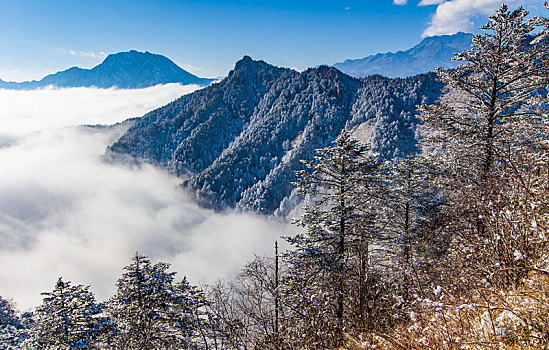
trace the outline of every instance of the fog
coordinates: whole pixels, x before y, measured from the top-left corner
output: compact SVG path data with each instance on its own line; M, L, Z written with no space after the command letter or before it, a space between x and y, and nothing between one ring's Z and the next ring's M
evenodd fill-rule
M180 180L153 166L131 167L105 162L102 156L106 147L116 139L121 130L79 127L80 124L116 123L130 117L139 116L197 88L172 84L139 90L91 89L86 88L15 91L0 90L0 273L0 296L13 299L23 311L41 303L41 292L51 290L58 277L80 284L89 284L100 300L108 298L115 290L114 284L136 251L150 257L153 262L164 261L172 264L172 270L178 272L177 279L186 276L197 284L231 276L256 254L271 254L274 240L293 229L287 224L257 216L232 212L222 214L199 208L178 185Z

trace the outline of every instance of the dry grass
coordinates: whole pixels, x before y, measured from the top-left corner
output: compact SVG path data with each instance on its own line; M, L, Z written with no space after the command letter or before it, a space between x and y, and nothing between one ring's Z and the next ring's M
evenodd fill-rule
M481 290L468 302L458 301L443 293L435 300L417 300L414 312L410 312L410 322L387 334L377 333L365 335L360 339L349 338L345 350L382 349L401 349L405 350L428 349L511 349L515 350L538 349L549 349L549 273L541 271L531 272L520 287L497 291Z

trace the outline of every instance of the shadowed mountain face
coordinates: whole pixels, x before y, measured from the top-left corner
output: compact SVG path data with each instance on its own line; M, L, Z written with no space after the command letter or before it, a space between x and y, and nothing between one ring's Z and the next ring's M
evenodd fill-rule
M435 81L434 75L424 75L406 79L390 79L377 76L364 79L353 78L334 68L323 66L302 72L277 67L244 56L223 81L183 97L136 120L133 125L107 152L115 157L148 162L167 168L176 175L185 177L184 186L193 191L200 203L219 209L235 207L267 214L286 214L295 204L291 181L295 180L294 172L302 167L300 160L313 158L315 148L329 146L344 128L354 130L355 135L370 143L373 151L388 159L416 152L416 104L433 101L440 95L441 85Z
M363 77L377 74L389 77L402 77L411 76L432 71L437 67L454 68L457 66L458 62L451 60L454 53L461 52L471 47L473 34L460 32L453 35L436 36L425 38L421 43L406 51L401 51L394 53L377 54L360 59L347 60L343 62L334 64L334 67L350 75L357 77Z
M124 52L108 55L102 63L91 69L85 69L74 67L45 77L39 81L17 83L0 81L0 88L13 89L34 89L48 86L63 87L91 87L106 88L115 87L128 89L141 88L162 84L173 83L179 83L184 85L193 84L205 86L211 83L211 79L200 78L182 69L165 56L132 50L128 52Z

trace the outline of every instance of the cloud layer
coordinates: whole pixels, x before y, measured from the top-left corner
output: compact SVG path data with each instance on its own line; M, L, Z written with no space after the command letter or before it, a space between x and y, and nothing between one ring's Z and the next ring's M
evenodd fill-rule
M181 278L185 273L196 283L231 276L254 254L270 254L273 240L292 229L286 224L247 214L231 213L219 214L197 207L178 186L179 180L152 166L133 168L105 162L101 156L106 146L116 138L119 130L76 127L80 124L112 123L142 114L169 101L190 89L174 85L137 90L119 90L73 89L30 91L0 91L0 122L3 126L0 136L0 293L4 297L13 298L23 310L41 302L40 292L51 290L56 279L60 276L75 283L90 284L100 299L108 298L114 291L114 284L136 249L155 260L170 262Z

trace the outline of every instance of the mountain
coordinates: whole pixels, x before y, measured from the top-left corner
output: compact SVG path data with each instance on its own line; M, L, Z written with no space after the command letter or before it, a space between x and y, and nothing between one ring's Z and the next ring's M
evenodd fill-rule
M451 59L454 53L461 52L471 47L473 34L460 32L453 35L434 36L426 38L419 44L408 50L394 53L381 53L360 59L347 60L343 62L333 64L334 67L350 75L357 77L362 77L377 74L389 77L402 77L411 76L432 71L437 67L454 68L459 64Z
M91 69L85 69L74 67L49 75L38 81L17 83L0 81L0 88L15 89L34 89L48 86L63 87L91 87L106 88L115 87L128 89L141 88L168 83L195 84L203 86L209 85L213 80L198 77L182 69L165 56L132 50L128 52L122 52L108 55L102 63Z
M442 87L431 74L404 79L392 79L376 76L361 79L353 78L332 67L322 66L301 72L273 66L262 61L256 61L247 56L238 62L227 78L206 88L184 96L135 120L127 132L108 149L107 153L110 157L154 164L169 169L172 173L185 178L183 185L193 192L200 203L218 209L233 207L268 214L284 215L295 203L292 183L295 179L294 171L302 168L301 159L312 159L315 149L330 145L343 129L347 128L371 144L373 151L388 159L416 152L416 105L433 101L439 96Z

